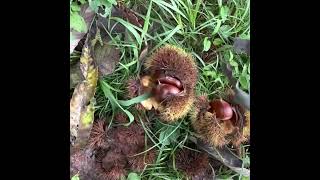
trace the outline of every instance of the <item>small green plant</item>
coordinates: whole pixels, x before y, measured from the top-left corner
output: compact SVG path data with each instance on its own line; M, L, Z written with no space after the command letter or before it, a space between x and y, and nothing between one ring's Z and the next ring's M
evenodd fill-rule
M205 37L203 44L204 45L203 50L204 51L208 51L210 49L211 45L211 41L207 39L209 38L207 37Z
M71 179L72 180L80 180L79 175L80 174L78 174L74 175Z
M130 173L129 174L127 178L127 180L141 180L140 176L136 173L132 172Z
M82 32L86 32L88 28L83 17L80 15L81 7L80 5L84 4L85 3L84 1L80 2L79 2L80 4L78 4L78 1L70 1L70 28L76 30L74 31Z
M104 13L100 14L101 16L105 17L111 13L111 10L113 5L117 5L117 1L115 0L88 0L89 4L89 5L92 9L93 10L97 13L98 13L99 7L103 9L104 11Z
M101 88L103 91L105 95L105 96L109 101L111 105L113 112L113 114L116 110L116 108L118 108L122 110L129 118L129 123L128 123L124 125L128 126L134 121L134 117L131 112L124 108L124 107L128 107L134 104L139 103L144 100L146 100L149 96L150 98L150 94L145 94L132 99L126 101L124 100L117 100L113 94L111 90L113 90L117 91L117 90L113 88L104 81L101 80L100 82Z

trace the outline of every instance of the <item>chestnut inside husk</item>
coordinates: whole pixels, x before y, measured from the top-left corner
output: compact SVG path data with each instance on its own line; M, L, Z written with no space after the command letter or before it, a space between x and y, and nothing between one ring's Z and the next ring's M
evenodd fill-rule
M230 120L233 116L234 113L232 112L234 111L230 104L227 102L221 99L217 99L210 102L210 110L209 110L211 113L215 113L216 117L220 120L224 121L226 120Z
M183 86L181 81L177 78L166 75L167 76L160 76L160 77L156 79L156 85L153 90L153 92L154 96L157 101L161 102L170 96L175 96L179 94L183 91Z

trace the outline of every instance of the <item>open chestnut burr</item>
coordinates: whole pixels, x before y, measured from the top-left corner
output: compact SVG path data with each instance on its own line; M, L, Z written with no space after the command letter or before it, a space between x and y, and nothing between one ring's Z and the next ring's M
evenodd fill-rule
M192 108L194 101L195 93L194 89L197 81L197 73L198 75L197 67L191 55L180 48L170 45L166 45L160 48L149 57L144 64L148 73L141 79L144 89L151 89L152 96L150 102L154 104L154 108L159 112L160 119L167 122L173 122L185 116Z
M237 147L242 143L248 140L250 136L250 119L249 112L244 110L243 108L235 104L231 104L226 100L220 99L216 99L211 101L205 96L199 96L197 100L195 107L191 113L192 125L194 129L199 135L201 139L207 142L216 147L221 147L225 145L230 144Z

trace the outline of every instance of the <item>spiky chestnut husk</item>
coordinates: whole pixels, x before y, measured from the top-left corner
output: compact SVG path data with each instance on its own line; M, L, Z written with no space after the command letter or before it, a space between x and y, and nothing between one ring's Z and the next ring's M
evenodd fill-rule
M127 166L127 161L126 157L121 151L118 147L113 145L111 149L103 149L101 148L96 151L95 158L96 162L94 168L95 178L90 178L93 179L98 180L115 179L113 180L119 179L123 176L124 178L127 174L127 170L126 172Z
M71 177L79 173L80 178L83 179L95 179L95 160L92 156L92 149L88 148L82 150L78 150L70 156L70 175Z
M215 114L208 111L210 108L209 100L205 97L200 97L195 104L195 106L192 111L191 116L192 121L192 125L195 130L200 136L200 138L207 142L216 147L221 147L227 144L231 144L237 147L242 143L246 141L249 133L248 128L249 123L247 123L249 118L244 118L245 113L241 107L236 105L233 105L236 114L229 120L221 121L216 118ZM238 118L235 120L236 116ZM243 124L240 123L243 122ZM242 131L245 130L245 132Z
M192 120L192 125L195 130L200 136L201 139L217 147L221 147L226 144L230 142L226 138L227 135L233 131L233 127L230 121L225 121L219 122L217 118L216 118L214 114L206 111L201 111L197 116L197 118Z
M109 150L105 157L103 158L101 162L102 166L103 167L105 171L109 171L113 168L116 167L121 168L125 168L127 164L127 160L125 156L121 151L120 149L116 148Z
M108 148L109 145L108 144L106 140L107 137L106 138L106 134L107 136L105 127L106 124L104 119L100 119L95 121L94 120L90 135L88 142L88 146L94 149L101 148Z
M235 107L237 114L238 112L238 116L242 116L239 118L242 119L243 124L234 124L236 127L233 133L232 134L231 140L231 144L236 147L239 147L240 145L241 144L248 141L250 137L250 112L245 110L239 106L237 106Z
M112 168L110 171L107 172L102 176L103 180L120 180L124 178L124 180L127 174L127 171L125 169L117 167Z
M195 179L203 180L204 179L212 179L213 175L209 163L209 159L207 154L194 151L187 149L182 149L177 153L175 158L176 166L177 169L185 174L188 178Z
M109 170L110 171L106 171L102 168L101 164L97 164L95 168L96 176L97 177L91 180L120 180L121 178L125 178L127 174L127 170L123 168L118 167L114 167Z
M143 170L147 164L151 164L155 162L156 158L156 153L155 149L151 149L151 150L143 154L136 156L129 156L128 159L129 164L131 169L138 172L144 171ZM135 153L137 154L143 151L145 149L141 149L141 151Z
M244 115L245 117L245 121L246 123L244 128L243 129L243 135L248 139L250 139L250 111L246 111Z
M188 113L191 108L194 101L194 90L197 80L197 68L195 62L190 54L186 53L183 49L170 45L166 45L160 48L149 58L145 61L145 66L152 78L155 82L160 75L164 75L166 76L173 77L181 81L183 88L183 94L178 96L170 96L161 102L158 109L163 120L169 122L173 122L180 118L184 117Z
M115 122L120 123L128 123L128 119L127 115L121 112L117 112L115 115L114 120Z
M132 123L132 124L127 127L125 126L120 126L114 127L109 131L108 135L112 144L120 149L126 155L131 155L136 153L138 149L139 149L145 145L145 136L144 131L141 125L140 125L135 122Z

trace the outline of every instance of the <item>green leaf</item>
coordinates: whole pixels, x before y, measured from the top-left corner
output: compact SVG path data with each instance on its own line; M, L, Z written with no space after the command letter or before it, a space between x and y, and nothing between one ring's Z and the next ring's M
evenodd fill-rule
M242 75L246 75L247 73L247 69L248 65L246 64L244 64L242 71Z
M210 49L211 45L211 41L207 39L209 38L207 37L205 37L203 44L203 51L208 51Z
M216 72L212 71L204 71L203 74L204 76L213 77L211 78L216 78L217 76Z
M86 2L86 0L80 0L78 1L82 4L85 4Z
M239 81L242 87L247 90L248 88L248 83L247 76L246 75L242 75L239 77Z
M104 14L101 14L102 17L106 17L110 14L112 9L112 5L108 6L105 6L104 10Z
M129 100L118 100L119 104L123 106L131 106L131 105L139 103L149 98L150 96L151 98L151 94L149 93L145 93L145 94L138 96Z
M218 33L219 30L221 26L221 20L219 19L218 18L217 23L212 33L212 35L216 35L214 34Z
M91 9L97 13L99 8L99 6L101 6L100 0L87 0L89 1L89 5Z
M229 13L229 8L226 6L222 6L220 9L220 14L222 22L225 22Z
M238 63L236 61L232 60L229 61L231 66L237 67L238 65Z
M222 6L222 0L218 0L218 4L221 9Z
M162 145L169 145L170 143L168 138L164 138L166 137L166 131L161 131L160 135L159 136L159 143L160 141Z
M214 38L213 45L218 46L222 44L223 42L220 38L216 38L215 40Z
M234 56L232 52L230 50L229 53L229 60L230 62L233 61ZM238 66L237 64L236 66Z
M70 14L70 28L74 29L75 31L82 32L86 32L87 30L87 26L85 22L85 21L82 16L80 16L78 12L74 12Z
M80 180L79 175L80 174L78 174L74 175L71 179L72 180Z
M116 5L117 4L116 0L100 0L101 6L103 5L104 7L104 14L101 14L101 16L106 17L110 14L112 9L113 5Z
M140 176L136 173L132 172L130 173L129 174L127 178L127 180L141 180Z
M114 5L117 5L117 1L115 0L101 0L107 2Z
M229 25L222 25L219 30L220 30L221 33L224 38L228 38L232 33L231 30L230 32L231 26Z
M77 12L81 10L80 6L75 2L73 2L70 7L71 7L71 10L75 12Z

